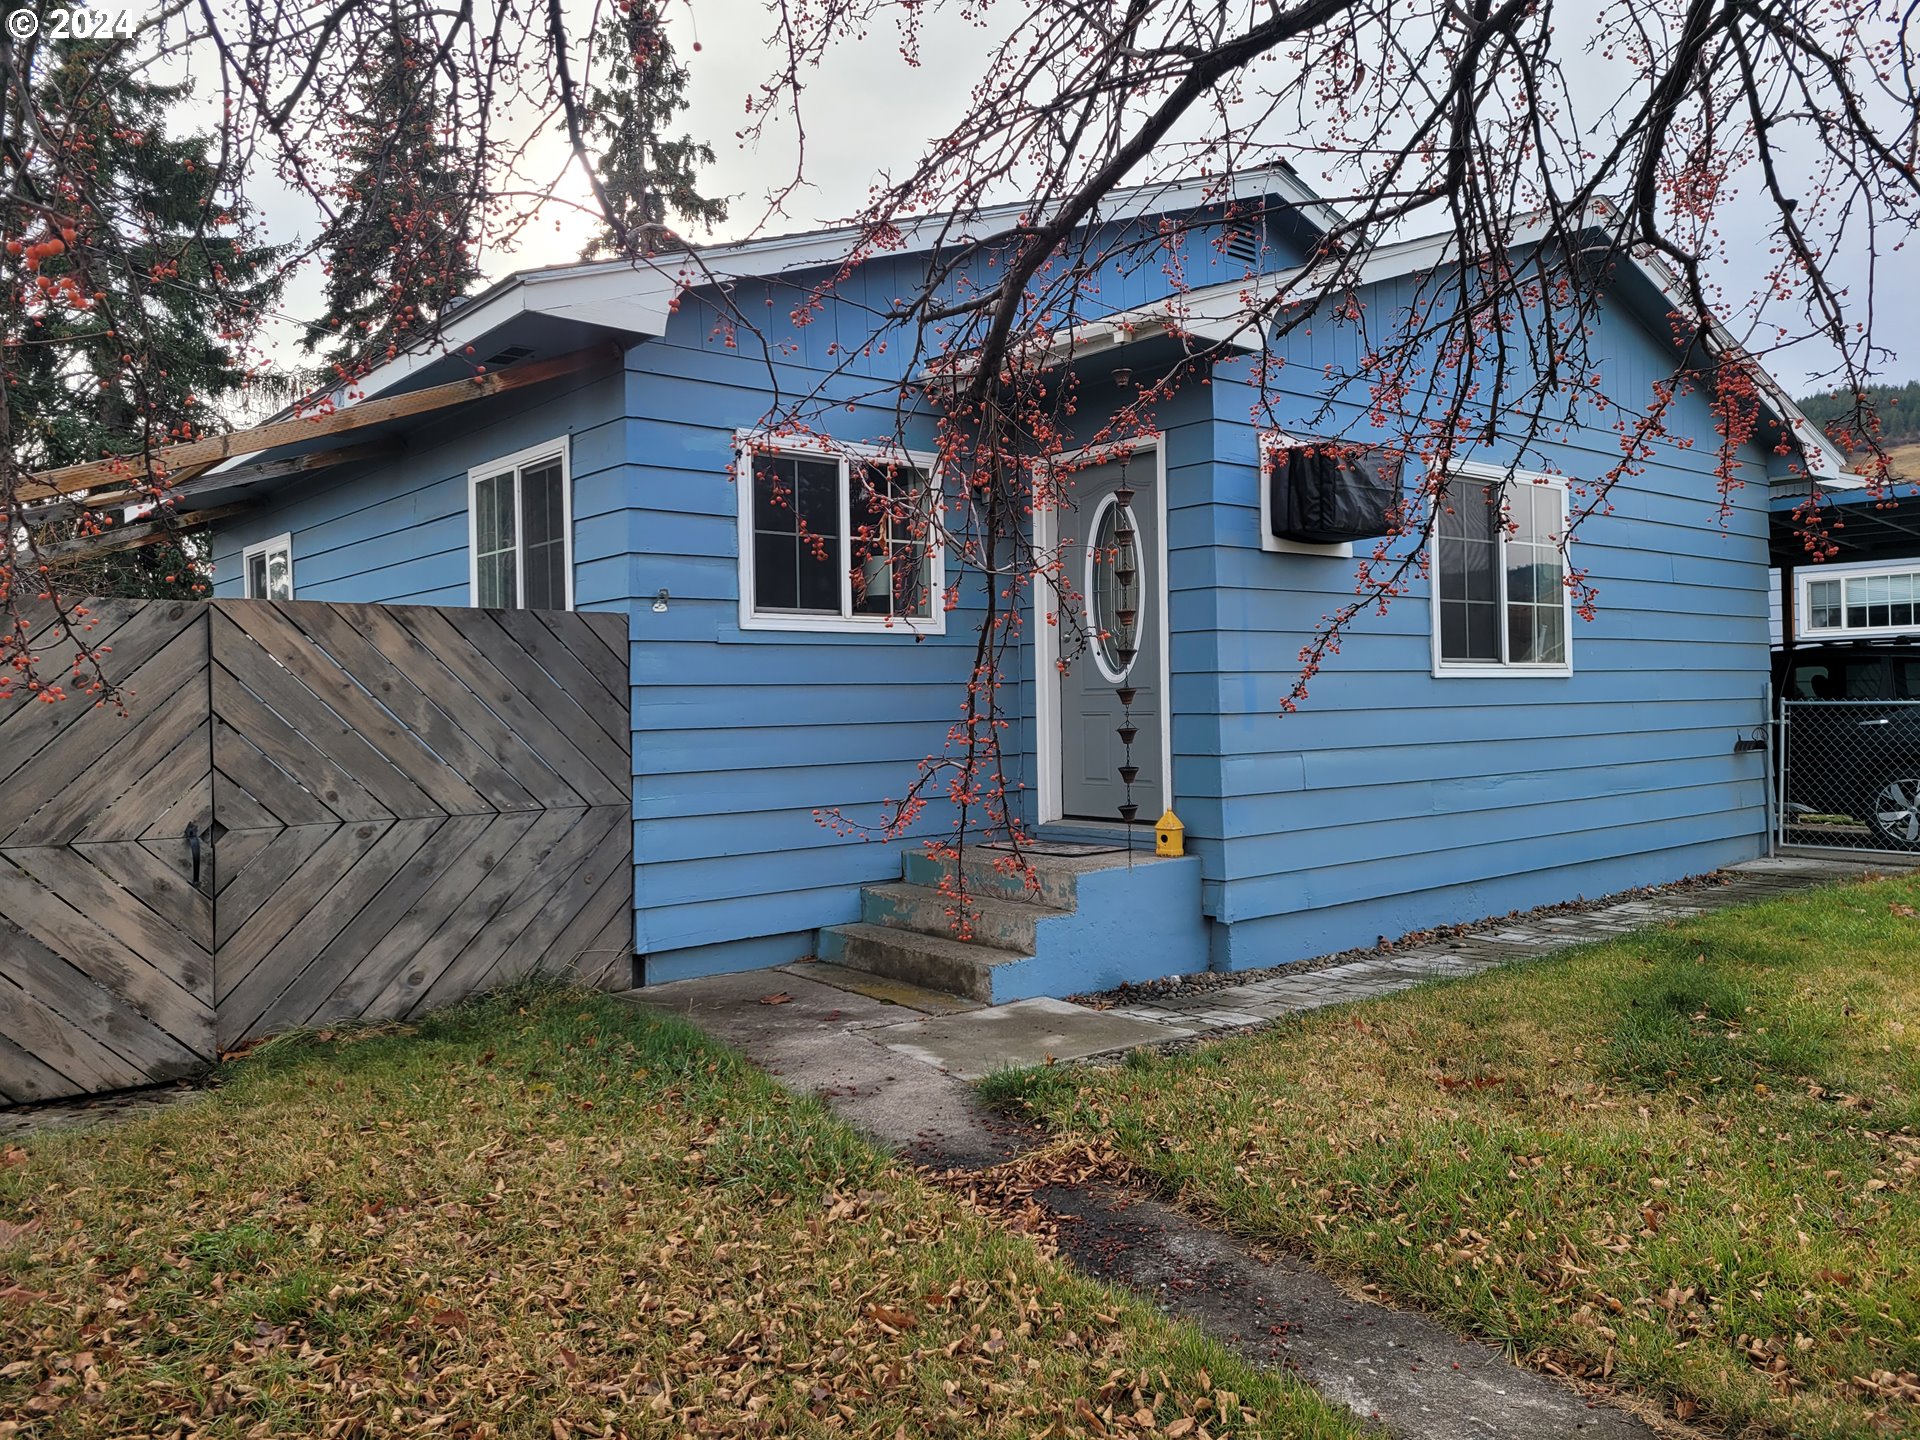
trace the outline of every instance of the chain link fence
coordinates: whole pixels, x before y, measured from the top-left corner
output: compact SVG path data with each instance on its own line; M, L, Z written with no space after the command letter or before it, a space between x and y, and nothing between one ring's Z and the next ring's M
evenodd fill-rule
M1792 699L1781 702L1776 728L1777 838L1781 845L1849 850L1920 851L1920 701L1812 699Z

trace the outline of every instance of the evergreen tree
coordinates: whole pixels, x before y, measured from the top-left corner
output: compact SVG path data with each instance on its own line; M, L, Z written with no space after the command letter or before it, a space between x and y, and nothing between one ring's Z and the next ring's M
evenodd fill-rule
M135 74L125 50L103 42L68 39L42 41L29 58L42 129L53 127L88 157L84 186L25 173L41 214L56 213L39 245L11 244L4 263L28 272L29 284L6 292L34 297L5 316L7 379L22 467L38 470L123 454L221 428L217 405L237 394L250 375L236 338L278 294L280 250L250 242L245 208L232 200L210 136L168 134L168 121L189 87L154 83ZM133 596L189 597L206 592L206 574L198 540L184 539L92 558L67 570L63 583L75 591ZM55 544L96 524L62 519L40 533L42 544ZM133 363L134 355L165 357L163 363Z
M1864 392L1876 415L1881 443L1890 446L1920 441L1920 381L1911 381L1901 385L1886 384L1869 386ZM1833 439L1861 448L1861 438L1848 433L1855 411L1854 396L1836 391L1827 391L1805 397L1798 402L1805 414Z
M337 191L340 205L320 244L326 255L327 308L319 329L309 332L303 342L308 353L326 347L323 380L356 375L392 357L423 332L480 276L472 243L480 212L435 97L428 50L397 5L378 62L359 84Z
M612 253L646 254L673 240L668 215L687 225L709 229L726 219L726 202L701 195L695 167L714 163L713 148L684 134L676 139L666 137L678 114L686 109L687 70L679 64L664 28L659 0L625 0L603 19L595 35L595 49L606 61L604 80L590 89L591 134L603 143L597 171L617 223L607 226L588 248L587 255Z

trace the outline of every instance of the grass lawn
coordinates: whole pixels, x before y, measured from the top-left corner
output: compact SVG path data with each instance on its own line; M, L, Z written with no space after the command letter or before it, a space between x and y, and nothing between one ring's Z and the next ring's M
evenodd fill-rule
M601 997L529 991L445 1014L406 1034L361 1033L277 1043L230 1067L225 1087L201 1101L107 1128L0 1146L0 1436L655 1436L1015 1436L1120 1434L1351 1437L1356 1427L1291 1381L1251 1371L1199 1335L1070 1272L1019 1237L873 1151L815 1104L798 1101L688 1028Z
M1908 879L1818 891L1682 922L1540 962L1316 1014L1170 1059L1141 1055L1119 1068L1024 1071L988 1082L1003 1099L1021 1099L1055 1128L1106 1140L1191 1206L1425 1308L1538 1364L1633 1389L1671 1414L1744 1434L1823 1438L1920 1434L1920 885Z

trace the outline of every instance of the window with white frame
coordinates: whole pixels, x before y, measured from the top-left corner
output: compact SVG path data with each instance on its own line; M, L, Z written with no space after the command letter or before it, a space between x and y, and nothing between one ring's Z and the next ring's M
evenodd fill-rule
M1443 674L1570 673L1570 599L1559 538L1566 531L1565 487L1558 482L1517 474L1509 484L1500 474L1491 472L1454 474L1441 497L1435 558L1435 671Z
M1800 635L1888 634L1912 631L1920 626L1920 570L1886 570L1861 574L1827 574L1805 580Z
M244 548L242 567L243 593L247 598L264 599L292 599L294 592L290 534L283 535Z
M571 522L568 442L564 437L475 468L470 473L470 559L472 603L478 608L567 610L572 604Z
M866 447L772 446L746 438L739 463L742 628L858 631L899 622L923 633L944 630L942 556L933 539L933 467L928 457L900 455Z

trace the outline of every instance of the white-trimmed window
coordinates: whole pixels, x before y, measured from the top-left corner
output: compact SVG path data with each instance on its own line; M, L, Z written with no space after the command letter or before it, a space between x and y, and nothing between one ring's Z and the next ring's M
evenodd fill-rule
M1433 654L1435 675L1571 674L1571 600L1560 539L1566 532L1566 488L1558 479L1478 467L1463 467L1448 480L1435 533Z
M774 441L742 435L738 462L741 628L859 633L895 625L921 633L945 633L943 556L934 536L934 465L930 456L892 452L877 447Z
M1883 569L1862 573L1837 572L1824 567L1817 574L1802 576L1799 634L1803 637L1824 636L1873 636L1909 634L1920 628L1920 570Z
M291 534L284 534L244 548L242 564L243 593L246 598L286 600L294 597L294 591Z
M470 601L477 608L570 610L573 598L569 439L563 437L477 467L469 472L470 562Z

